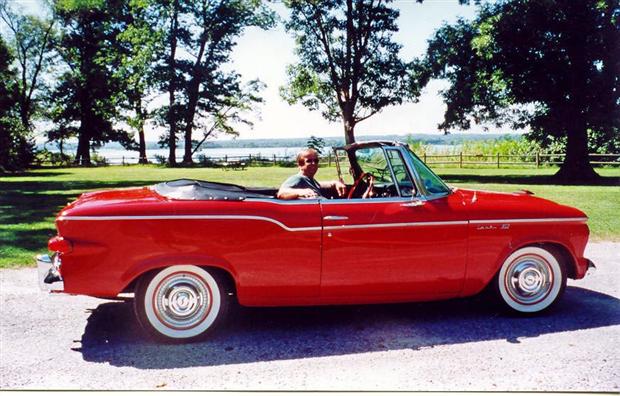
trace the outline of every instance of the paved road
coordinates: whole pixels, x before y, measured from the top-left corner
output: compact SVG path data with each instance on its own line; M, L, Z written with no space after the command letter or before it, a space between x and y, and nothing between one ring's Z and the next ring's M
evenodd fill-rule
M35 269L0 270L0 389L182 389L237 390L442 390L541 391L620 391L620 243L599 243L589 245L588 254L598 265L597 273L581 281L571 281L563 300L553 312L533 318L523 318L499 314L481 298L420 304L282 309L242 309L231 324L208 342L185 345L158 345L145 341L138 335L130 304L77 296L51 296L37 291Z

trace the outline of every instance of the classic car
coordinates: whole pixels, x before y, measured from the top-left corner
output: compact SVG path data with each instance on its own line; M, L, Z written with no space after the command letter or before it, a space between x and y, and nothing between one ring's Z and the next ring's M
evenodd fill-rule
M583 256L589 234L586 215L582 211L539 198L526 191L502 193L449 187L404 144L395 142L365 142L334 148L338 173L349 189L345 197L336 197L328 191L319 199L278 200L274 188L248 188L236 185L184 179L143 187L84 193L61 211L56 220L58 235L50 239L48 246L53 255L38 255L39 283L44 290L112 299L133 294L136 318L147 334L164 341L186 341L199 339L212 332L225 317L231 301L246 306L288 306L383 303L439 300L476 295L485 289L493 292L503 307L526 315L547 309L563 295L568 278L581 279L595 265Z

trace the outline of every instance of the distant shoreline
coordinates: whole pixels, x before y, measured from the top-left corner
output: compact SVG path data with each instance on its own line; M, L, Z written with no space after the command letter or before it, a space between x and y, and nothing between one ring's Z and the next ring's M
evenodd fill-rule
M391 141L405 141L409 140L418 141L424 144L433 145L459 145L466 141L471 141L505 139L517 139L522 136L521 134L477 133L465 133L441 135L429 134L423 134L411 134L399 135L395 134L385 135L366 135L357 137L358 141L380 140ZM308 140L310 136L306 138L285 138L251 139L217 140L205 142L202 147L203 149L245 148L249 149L282 147L280 148L296 148L306 146ZM344 144L344 138L340 136L336 137L322 137L326 147L330 147L339 146ZM77 147L77 140L67 140L63 146L63 150L67 152L75 151ZM102 146L101 149L114 150L125 150L119 143L113 142ZM46 148L51 151L56 151L57 144L53 143L40 143L36 145L38 149ZM161 148L156 141L147 141L146 150L156 150ZM183 149L184 145L181 140L176 148Z

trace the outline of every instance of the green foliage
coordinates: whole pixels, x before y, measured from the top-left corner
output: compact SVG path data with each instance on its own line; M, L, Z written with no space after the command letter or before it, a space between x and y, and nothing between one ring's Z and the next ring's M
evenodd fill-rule
M176 146L177 131L184 131L185 149L184 162L191 162L193 130L207 131L202 135L203 140L218 133L235 133L234 123L250 123L244 115L261 100L255 89L259 87L259 82L242 83L239 75L225 66L230 60L230 56L240 34L248 27L271 28L275 22L275 15L265 4L256 0L223 0L211 2L197 2L186 0L176 0L168 2L154 2L151 12L158 17L153 20L164 34L164 45L158 57L163 61L155 71L160 87L168 93L169 103L157 111L160 124L167 125L169 129L160 141L172 147ZM169 158L169 163L176 163L176 158Z
M28 167L31 163L34 157L34 145L29 136L29 132L21 122L16 103L18 92L15 82L16 73L11 67L13 60L13 56L1 36L0 38L0 172L21 170Z
M432 149L430 145L426 144L422 141L421 140L417 140L411 137L407 137L406 142L410 149L419 156L423 156L425 154L430 154L432 153Z
M465 141L461 147L461 152L473 155L478 155L493 156L498 155L502 156L523 155L530 155L541 151L541 146L537 143L524 138L516 139L507 138L503 139L499 139L482 141Z
M0 236L0 268L34 265L33 256L45 252L48 239L56 234L54 227L54 218L62 208L85 191L142 186L182 178L192 178L260 187L276 187L293 172L294 168L278 167L249 167L243 172L224 171L218 168L168 168L152 165L134 165L130 166L113 166L102 168L71 168L34 170L23 175L0 178ZM620 190L615 186L562 186L540 183L556 169L462 169L438 168L438 172L451 186L512 192L523 188L533 191L538 196L580 208L588 214L592 240L620 240ZM334 165L330 168L322 166L317 176L319 180L331 180L337 178ZM601 171L610 177L620 178L620 169L607 169Z
M54 166L70 166L74 160L74 156L62 153L56 152L51 152L45 148L36 152L36 162L42 165L50 164Z
M290 103L300 103L312 110L318 110L329 121L344 120L346 143L355 142L354 129L355 125L377 113L387 106L400 104L419 97L419 87L408 72L408 65L399 58L400 45L393 41L391 35L398 30L396 21L400 13L387 5L392 1L378 2L364 0L349 2L335 0L321 1L289 0L284 2L290 11L290 16L285 28L295 36L298 62L287 67L288 83L280 89L281 96Z
M116 73L121 63L121 44L118 39L119 34L126 26L126 3L122 0L88 1L75 0L56 3L55 12L60 24L61 34L59 48L59 53L66 67L60 76L51 96L50 118L56 126L47 133L50 140L63 140L76 134L79 142L75 161L85 166L91 164L91 150L99 147L106 142L115 141L119 142L129 149L135 148L132 135L116 127L115 123L120 117L119 113L124 89L122 74Z
M322 155L325 147L325 140L322 138L311 135L307 142L307 147L315 150L320 154Z
M426 79L432 77L447 79L451 86L442 93L447 104L444 122L439 126L447 130L455 127L468 129L472 122L491 122L498 126L506 124L516 128L528 126L531 130L529 137L545 147L556 144L565 138L567 155L559 176L566 178L587 178L596 176L588 162L588 142L591 149L617 147L620 131L620 68L620 28L617 0L535 0L506 0L481 6L475 21L460 20L453 25L444 25L430 42L426 62Z
M118 41L117 51L120 58L118 69L114 71L114 76L123 82L123 89L119 92L122 106L127 112L123 118L134 131L139 132L144 126L150 115L146 107L148 102L145 98L154 92L156 80L154 74L154 68L158 60L157 53L163 49L164 32L151 20L152 16L149 11L152 1L148 0L133 0L129 2L125 18L127 22L124 28L116 37Z
M53 47L55 39L54 21L30 15L23 15L14 11L5 0L0 0L0 20L5 24L9 45L15 55L15 64L18 73L14 77L16 93L15 103L23 129L32 130L33 118L39 115L41 98L46 86L44 76L54 64L54 58Z

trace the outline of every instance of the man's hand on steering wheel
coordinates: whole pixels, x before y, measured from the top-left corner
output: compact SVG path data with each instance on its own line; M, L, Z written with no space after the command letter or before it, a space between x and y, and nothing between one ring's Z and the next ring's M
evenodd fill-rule
M351 188L348 194L348 199L360 197L363 198L368 198L374 196L373 188L374 182L374 176L370 173L363 173L359 176ZM363 190L364 192L360 194Z

